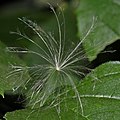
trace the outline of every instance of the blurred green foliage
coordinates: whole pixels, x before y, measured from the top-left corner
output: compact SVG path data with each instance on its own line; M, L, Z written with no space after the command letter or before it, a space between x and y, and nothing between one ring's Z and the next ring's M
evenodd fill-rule
M56 84L54 80L58 78L64 80L61 75L62 71L59 75L59 69L52 67L53 70L56 69L55 73L51 75L48 80L46 89L42 89L47 93L44 94L54 98L50 98L44 106L38 108L38 104L33 108L27 108L24 110L15 111L15 112L7 114L7 119L10 120L12 119L17 120L21 119L36 120L36 119L45 120L51 119L52 120L65 120L66 118L69 120L77 119L82 120L99 120L103 119L108 120L113 120L111 119L119 120L120 114L119 116L120 107L119 103L120 99L119 81L120 75L120 63L115 61L103 64L93 70L89 75L85 76L84 81L78 81L82 78L80 76L76 78L71 72L67 72L67 80L71 80L73 86L68 87L65 83L61 84L67 86L67 92L59 94L53 97L51 94L53 89L57 89L57 85L60 81ZM32 79L31 86L37 81L42 82L38 80L40 79L34 80L35 78L28 75L31 72L26 71L22 73L22 78L19 74L15 74L15 77L5 80L6 73L10 73L6 69L10 66L8 64L25 66L26 67L38 64L42 65L44 63L50 67L49 64L47 64L39 58L34 55L24 54L22 61L14 55L5 52L5 46L17 46L34 50L37 50L33 44L23 38L19 39L21 37L18 35L12 35L8 33L11 31L19 31L23 34L25 34L33 40L44 48L43 44L32 29L28 28L25 24L18 20L18 18L26 17L36 23L46 32L50 32L55 36L55 40L59 40L59 31L54 12L47 7L43 5L40 9L39 6L43 1L39 1L34 1L37 5L28 6L19 4L15 7L11 6L2 7L0 13L0 28L1 26L0 35L0 53L0 75L1 73L0 80L0 94L3 95L5 90L12 89L15 84L18 88L20 84L26 91L32 87L28 88L24 85L24 80ZM64 52L68 51L69 55L69 50L74 50L75 46L77 46L80 40L77 35L82 39L83 39L92 22L93 15L98 18L95 27L91 33L86 37L85 41L82 41L83 47L78 46L79 50L84 51L84 47L86 52L82 52L82 56L85 53L88 57L91 61L96 58L98 53L102 50L109 44L115 42L119 37L119 4L118 0L97 0L81 0L76 13L74 12L76 11L75 4L78 2L72 2L68 4L64 2L60 2L60 5L58 6L52 1L52 2L60 21L60 25L62 29L62 33L65 34L65 43L66 47ZM89 62L84 60L83 63L78 62L73 65L81 67L81 63L85 68L84 62L89 65ZM55 102L55 107L50 108L48 104L51 99ZM61 16L62 11L65 19L65 30L63 26L64 20ZM6 80L12 80L14 82L9 82ZM72 57L75 55L77 56L77 51ZM23 69L18 66L19 70ZM60 11L60 7L64 8ZM76 85L75 81L78 80ZM114 16L114 19L110 19ZM42 92L40 90L38 94ZM45 68L42 72L44 73ZM5 44L3 46L2 42ZM60 78L58 77L60 74ZM66 75L64 78L66 79ZM55 101L53 99L56 98Z

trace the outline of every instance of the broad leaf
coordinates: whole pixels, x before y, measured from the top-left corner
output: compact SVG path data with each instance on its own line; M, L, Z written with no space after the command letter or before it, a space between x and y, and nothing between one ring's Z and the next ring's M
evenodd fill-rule
M110 62L105 64L104 64L95 69L92 73L89 74L81 84L79 88L81 96L81 98L83 102L84 114L90 118L90 120L102 120L102 119L106 120L110 119L109 120L115 119L116 120L120 117L120 86L119 88L120 82L120 62Z
M27 119L30 120L38 120L36 119L43 120L57 120L61 117L61 120L67 120L65 119L72 120L78 120L76 119L83 120L103 120L101 119L108 120L119 120L120 114L120 86L120 62L109 62L102 65L97 68L86 77L77 87L78 92L79 92L79 96L78 96L76 96L76 92L73 90L67 91L67 97L65 93L65 95L59 95L62 97L56 102L60 102L62 99L61 104L55 104L55 106L51 108L50 109L48 105L48 108L44 109L44 107L37 110L38 109L29 110L29 109L18 111L11 113L7 114L7 119L10 120L14 119L15 120ZM78 98L80 96L81 101L82 105L78 99Z
M80 37L83 38L91 25L93 21L93 17L97 19L96 20L94 24L94 27L92 31L88 36L84 42L83 43L83 44L85 48L86 53L90 61L94 60L99 52L100 53L101 49L102 50L108 45L114 42L120 38L119 36L120 34L120 22L119 24L120 18L120 7L119 0L84 0L80 0L80 4L78 9L77 12L78 17L77 17L79 33Z
M23 110L19 111L21 110L11 113L7 114L7 120L14 120L12 119L17 120L27 120L25 119L30 120L59 120L60 118L61 117L61 120L67 120L65 119L69 120L73 120L78 117L78 116L74 116L77 115L73 112L75 111L70 110L61 112L61 116L60 116L58 114L56 110L52 108L48 110L42 110L42 111L38 109L34 110ZM88 120L86 119L80 115L79 115L79 120Z

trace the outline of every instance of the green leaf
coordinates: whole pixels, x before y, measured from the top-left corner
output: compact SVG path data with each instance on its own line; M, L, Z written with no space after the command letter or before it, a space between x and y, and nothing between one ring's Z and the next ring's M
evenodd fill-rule
M85 78L83 82L81 83L79 88L82 101L83 101L84 114L91 120L102 120L102 119L106 120L110 119L109 120L115 119L113 120L119 120L120 114L119 115L120 109L120 86L119 88L120 82L120 62L109 62L102 65L97 68Z
M27 120L25 119L30 120L59 120L60 118L60 117L55 109L52 108L48 110L42 110L42 111L38 109L34 110L29 110L31 109L27 110L22 110L16 111L12 113L8 113L6 118L8 119L6 120L14 120L12 119L17 120ZM64 110L61 114L61 118L62 120L66 120L67 117L67 120L74 120L75 116L76 117L74 113L74 111L70 110L66 111L64 114ZM80 115L79 116L79 120L87 120L84 118Z
M78 23L79 35L82 39L83 38L91 25L93 21L93 17L95 17L97 19L94 25L94 28L92 32L91 32L83 43L83 44L85 48L86 53L90 61L94 60L96 58L97 54L101 51L108 45L114 42L120 38L120 22L119 24L120 18L120 5L118 0L84 0L80 0L80 4L78 9L77 12L78 17L77 18Z
M21 81L17 81L18 76L14 75L16 76L12 77L12 70L11 65L15 65L19 64L20 65L24 65L24 64L17 56L13 55L10 53L6 51L6 49L5 44L4 46L2 42L0 42L0 94L3 95L4 95L4 92L8 90L12 90L13 88L18 86L19 85Z
M117 62L109 62L102 65L98 67L93 71L82 81L80 83L77 87L77 89L79 93L83 108L83 112L82 114L81 106L79 103L78 98L79 97L75 94L73 89L68 92L66 97L66 94L61 96L60 100L64 100L61 103L51 108L49 106L45 110L44 106L43 108L30 110L29 109L17 111L12 113L7 114L7 119L10 120L14 119L15 120L19 120L28 118L28 120L38 120L36 119L43 120L57 120L61 117L61 120L66 120L66 118L69 120L115 120L119 120L120 114L120 86L120 62L115 61Z

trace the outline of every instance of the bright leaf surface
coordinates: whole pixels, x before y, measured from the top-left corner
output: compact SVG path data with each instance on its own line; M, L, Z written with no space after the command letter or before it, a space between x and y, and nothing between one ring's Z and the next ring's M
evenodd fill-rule
M92 31L83 43L84 43L84 48L85 46L86 53L90 61L94 60L99 52L105 48L108 45L112 43L118 39L120 38L119 36L120 34L120 22L119 24L120 18L120 7L119 0L84 0L80 0L80 4L78 9L77 12L78 18L77 16L78 24L79 34L82 39L85 35L87 31L91 25L93 21L93 17L96 19L94 24L94 28Z

